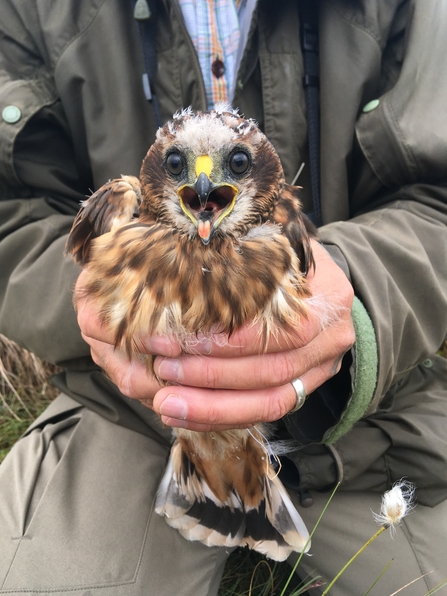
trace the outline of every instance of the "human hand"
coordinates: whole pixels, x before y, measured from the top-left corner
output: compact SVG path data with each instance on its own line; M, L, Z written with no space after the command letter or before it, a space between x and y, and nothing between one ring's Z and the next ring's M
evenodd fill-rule
M303 319L293 338L271 338L265 353L260 354L256 327L248 325L233 334L225 345L204 340L195 347L197 354L191 355L182 354L178 344L166 337L138 338L142 353L158 355L154 364L155 373L172 386L161 388L156 378L138 357L130 360L124 351L114 346L113 336L101 323L94 301L82 295L85 273L81 272L75 290L79 323L84 340L89 344L93 360L103 369L124 395L137 399L157 412L166 425L200 431L220 430L249 427L258 422L277 420L289 412L296 404L296 393L290 382L299 377L308 395L338 371L344 354L354 344L355 336L350 314L354 292L345 275L319 243L312 241L316 268L308 274L308 281L313 295L336 310L338 316L326 327L322 325L320 309L310 310L307 319Z
M204 340L195 347L199 355L174 354L156 358L154 368L158 376L172 385L160 389L148 405L161 415L162 422L170 426L199 431L206 431L248 427L258 422L277 420L287 414L296 404L296 393L290 381L300 378L308 395L340 370L343 355L351 348L356 338L351 318L351 311L354 294L349 281L324 248L317 241L312 241L316 267L307 277L313 295L335 315L327 325L322 324L321 310L318 306L310 307L307 319L303 319L292 338L271 338L265 353L260 354L256 327L247 325L235 333L225 345ZM164 353L173 347L168 339L158 338L158 353Z
M118 387L123 394L129 397L139 399L149 407L151 407L154 395L160 388L160 384L142 359L136 358L130 359L123 349L115 347L113 335L107 327L102 325L99 313L94 300L85 295L84 288L88 275L84 269L79 276L75 288L75 299L78 322L83 339L89 345L93 361L104 370L107 375ZM181 353L181 349L175 342L165 338L151 337L153 338L142 338L138 340L142 353L172 357L178 357Z

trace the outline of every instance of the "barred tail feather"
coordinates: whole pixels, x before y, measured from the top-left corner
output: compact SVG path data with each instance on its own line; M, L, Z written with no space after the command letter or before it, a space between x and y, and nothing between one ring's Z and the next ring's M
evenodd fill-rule
M157 495L156 512L164 517L169 525L175 528L187 539L193 541L198 540L209 546L222 546L226 547L245 546L262 553L273 560L283 561L294 551L300 552L304 550L309 535L304 523L294 506L283 485L270 466L268 476L264 475L260 482L263 487L254 499L253 494L241 496L232 483L232 479L228 479L228 489L224 497L219 498L209 485L203 474L198 471L197 467L186 455L179 441L172 446L171 456ZM217 461L209 465L220 466Z
M158 491L155 510L160 515L165 517L167 523L178 530L186 539L193 541L198 540L209 546L217 545L231 547L238 546L244 534L245 528L242 511L242 504L233 493L230 497L229 502L224 504L217 501L213 493L205 481L198 475L192 462L188 459L183 451L180 443L176 442L171 449L171 455L164 475Z
M292 502L285 488L279 479L276 475L268 479L268 493L270 493L270 498L266 499L267 507L267 517L272 520L275 528L284 539L286 543L291 546L293 551L302 552L306 546L307 553L310 547L310 542L306 545L309 535L306 527L301 517Z

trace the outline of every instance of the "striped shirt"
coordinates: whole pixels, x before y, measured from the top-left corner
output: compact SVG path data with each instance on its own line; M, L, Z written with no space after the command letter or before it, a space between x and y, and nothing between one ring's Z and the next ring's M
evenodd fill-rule
M179 0L185 23L197 53L204 81L205 86L208 109L212 109L217 102L231 102L236 78L240 52L241 24L244 16L247 0Z

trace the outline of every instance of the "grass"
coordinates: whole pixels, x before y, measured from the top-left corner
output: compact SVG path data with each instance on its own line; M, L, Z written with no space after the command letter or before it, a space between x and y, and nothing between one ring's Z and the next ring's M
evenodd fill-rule
M15 442L46 407L57 394L57 390L49 384L48 377L56 371L55 367L42 362L32 354L20 348L15 344L0 334L0 463Z
M291 571L290 565L286 563L278 563L267 559L258 553L246 549L237 549L229 556L219 590L219 596L279 596L289 578ZM298 576L294 576L285 591L283 596L296 596L307 593L301 591L301 582Z
M0 463L14 443L57 394L57 390L49 384L48 378L58 370L53 366L42 362L32 354L22 349L0 334ZM291 568L287 563L277 563L267 560L261 555L247 549L237 549L229 557L219 589L219 596L293 596L306 593L298 577L294 576L284 590L289 579ZM447 341L439 353L447 358Z

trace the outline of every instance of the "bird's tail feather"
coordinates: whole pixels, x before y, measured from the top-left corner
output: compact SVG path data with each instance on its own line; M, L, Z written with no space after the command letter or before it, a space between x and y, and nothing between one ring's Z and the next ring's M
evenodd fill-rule
M283 561L294 551L307 551L310 545L305 546L309 535L304 523L294 506L284 487L270 465L266 466L267 472L261 479L263 486L258 497L242 495L233 487L226 491L225 497L219 496L210 487L205 477L185 453L180 442L176 441L172 447L171 456L157 495L156 512L165 517L168 524L176 529L188 540L198 540L209 546L222 546L226 547L247 546L277 561Z

